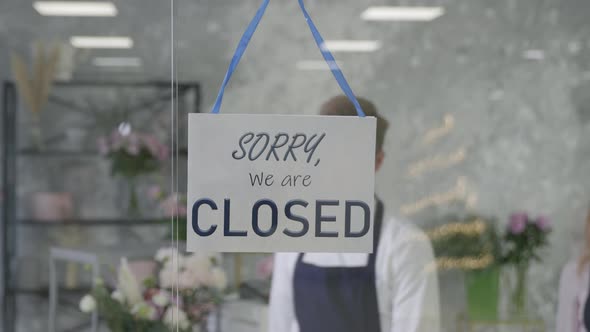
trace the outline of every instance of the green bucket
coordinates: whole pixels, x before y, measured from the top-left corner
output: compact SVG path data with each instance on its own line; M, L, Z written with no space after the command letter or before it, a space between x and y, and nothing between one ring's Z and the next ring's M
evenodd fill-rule
M466 271L465 279L467 299L467 311L468 317L472 320L496 320L498 316L499 286L500 278L500 268L494 267L479 271Z

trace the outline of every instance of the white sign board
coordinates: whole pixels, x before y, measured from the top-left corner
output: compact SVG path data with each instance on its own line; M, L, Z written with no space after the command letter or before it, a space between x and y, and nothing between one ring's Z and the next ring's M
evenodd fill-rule
M376 119L372 117L331 116L238 115L226 114L189 114L187 222L187 250L193 251L236 252L372 252L373 236L375 139Z

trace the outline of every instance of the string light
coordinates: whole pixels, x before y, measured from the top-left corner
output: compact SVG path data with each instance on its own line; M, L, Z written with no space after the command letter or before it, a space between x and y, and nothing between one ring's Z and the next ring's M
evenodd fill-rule
M438 155L434 157L428 159L422 160L412 164L408 168L408 175L411 177L416 177L423 173L427 171L432 170L449 167L457 164L465 160L466 155L466 151L464 147L457 149L457 151L446 156L442 155Z
M441 127L435 128L427 132L423 140L424 144L430 144L451 132L455 124L455 120L453 116L449 114L446 114L443 119L443 123Z
M431 240L435 240L452 235L456 234L473 235L479 235L486 231L486 224L482 219L478 218L475 221L468 223L457 222L445 224L427 232L426 233Z
M467 182L465 177L459 177L456 184L454 188L447 192L437 193L421 199L413 203L404 205L400 209L402 214L408 216L416 213L424 209L432 206L436 206L456 201L465 199L467 196Z
M481 256L464 257L460 258L440 257L436 260L436 264L439 270L460 269L472 270L473 269L482 269L487 267L491 265L494 261L494 256L490 254L486 254Z

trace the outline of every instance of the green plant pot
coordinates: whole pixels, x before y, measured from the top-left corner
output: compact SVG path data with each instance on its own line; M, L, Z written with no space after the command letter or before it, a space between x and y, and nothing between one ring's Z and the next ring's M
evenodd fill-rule
M498 316L499 283L500 279L500 269L496 267L478 271L467 271L465 276L467 300L467 313L470 319L477 320L496 320Z

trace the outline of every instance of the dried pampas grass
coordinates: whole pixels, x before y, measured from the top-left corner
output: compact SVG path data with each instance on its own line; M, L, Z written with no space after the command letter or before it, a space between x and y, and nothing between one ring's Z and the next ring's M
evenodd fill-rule
M34 114L38 115L47 102L51 88L52 83L59 58L59 46L53 46L47 55L42 43L37 43L34 49L36 49L32 75L31 76L23 57L15 53L12 54L12 70L19 91L23 99L29 108Z
M12 69L16 84L21 95L33 115L32 120L33 120L32 137L39 150L43 147L43 143L40 125L40 112L46 104L48 100L59 57L59 46L54 46L47 54L42 43L35 44L35 56L32 75L30 74L25 61L19 54L13 53L11 61Z

